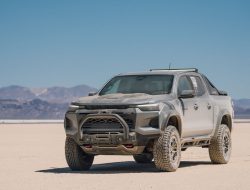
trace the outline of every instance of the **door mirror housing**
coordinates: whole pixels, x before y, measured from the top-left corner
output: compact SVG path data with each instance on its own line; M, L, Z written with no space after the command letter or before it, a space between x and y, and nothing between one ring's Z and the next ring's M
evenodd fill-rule
M196 95L195 94L194 90L185 90L181 91L181 92L179 96L179 98L192 98Z
M93 96L97 94L97 92L90 92L89 91L88 96Z
M229 94L225 91L221 90L217 91L219 92L219 95L226 96Z

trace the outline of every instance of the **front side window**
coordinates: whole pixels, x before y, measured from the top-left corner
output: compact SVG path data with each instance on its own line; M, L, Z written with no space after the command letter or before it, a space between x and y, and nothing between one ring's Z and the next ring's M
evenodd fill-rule
M194 90L193 87L193 86L190 79L186 76L182 76L179 78L178 87L178 95L180 95L183 90Z
M190 78L193 84L196 94L196 96L201 96L205 94L205 89L204 85L201 80L200 77L196 76L191 76Z
M126 76L119 76L115 77L108 82L100 92L99 95L104 95L118 93L128 94L135 93L144 93L152 95L167 94L171 92L173 81L174 76L172 75L128 75Z

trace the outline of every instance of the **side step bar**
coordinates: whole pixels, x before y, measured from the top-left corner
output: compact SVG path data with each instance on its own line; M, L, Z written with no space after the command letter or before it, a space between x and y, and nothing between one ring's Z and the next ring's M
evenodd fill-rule
M181 143L181 147L184 148L192 147L196 146L198 147L202 147L210 145L210 143L211 137L205 136L203 137L192 138L182 139Z

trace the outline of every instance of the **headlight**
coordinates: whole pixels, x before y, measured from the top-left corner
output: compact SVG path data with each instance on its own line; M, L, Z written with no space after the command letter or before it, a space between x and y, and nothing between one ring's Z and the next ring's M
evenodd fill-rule
M74 111L80 108L79 107L78 105L70 104L68 110L70 111Z
M137 107L142 111L159 111L159 105L157 104L146 104L144 105L138 105Z

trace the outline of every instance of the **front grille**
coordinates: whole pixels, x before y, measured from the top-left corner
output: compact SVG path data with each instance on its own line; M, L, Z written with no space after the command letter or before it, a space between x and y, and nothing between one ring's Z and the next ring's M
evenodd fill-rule
M134 108L127 108L130 106L124 105L87 105L86 107L78 112L78 123L81 124L81 130L83 134L101 134L106 133L104 134L113 133L124 133L124 129L122 125L120 120L121 119L128 125L129 131L134 131L136 123L136 113ZM121 117L122 118L118 119L115 115L117 115Z
M90 118L84 123L85 127L87 125L100 125L98 124L104 125L108 124L112 125L116 124L114 125L118 124L120 125L119 121L115 118Z
M82 127L82 129L83 133L88 134L95 134L112 133L123 133L123 127L119 121L119 120L114 117L107 118L103 117L105 118L90 118L85 121Z
M135 114L131 114L121 113L116 113L121 117L122 117L129 127L130 129L134 129L135 123Z
M133 112L122 112L114 111L111 113L119 115L122 119L126 122L130 129L134 129L135 128L136 114ZM89 113L79 113L77 119L78 117L78 123L80 123L85 119L88 114L91 114ZM93 114L97 114L99 112L90 112Z

